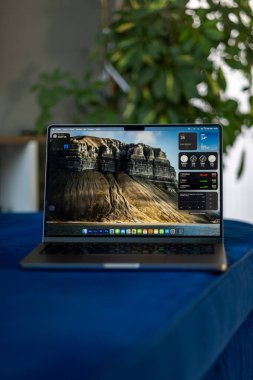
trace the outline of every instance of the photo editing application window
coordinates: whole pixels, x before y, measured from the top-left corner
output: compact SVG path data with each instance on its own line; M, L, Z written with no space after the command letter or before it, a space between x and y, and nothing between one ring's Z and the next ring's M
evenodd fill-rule
M45 236L125 236L220 236L220 134L219 127L214 125L164 126L145 126L143 130L124 130L124 126L51 127L49 133L45 225Z

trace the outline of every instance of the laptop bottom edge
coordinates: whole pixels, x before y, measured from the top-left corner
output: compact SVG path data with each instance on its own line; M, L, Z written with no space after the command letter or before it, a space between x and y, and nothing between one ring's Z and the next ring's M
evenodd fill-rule
M175 254L162 254L158 253L148 254L137 254L133 253L129 254L89 254L85 255L63 254L55 254L53 255L41 254L44 246L42 243L38 246L19 263L20 268L27 270L76 270L80 271L97 270L194 270L204 270L224 272L227 268L227 260L223 243L214 244L214 254L184 254L179 252Z

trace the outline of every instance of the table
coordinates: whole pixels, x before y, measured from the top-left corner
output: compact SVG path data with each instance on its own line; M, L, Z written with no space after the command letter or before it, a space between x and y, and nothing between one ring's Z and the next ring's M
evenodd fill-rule
M225 241L229 262L229 270L223 274L203 272L158 271L72 272L23 271L18 268L18 262L41 240L42 226L42 213L27 214L0 214L0 380L80 379L91 380L137 379L208 380L214 379L241 380L253 378L253 264L253 225L234 221L225 221Z

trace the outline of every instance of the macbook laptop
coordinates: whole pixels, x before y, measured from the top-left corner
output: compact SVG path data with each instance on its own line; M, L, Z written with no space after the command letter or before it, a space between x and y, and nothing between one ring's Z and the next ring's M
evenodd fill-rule
M222 130L219 124L175 124L171 125L51 125L47 131L47 150L43 242L21 261L20 266L25 269L83 270L96 269L203 269L221 271L226 270L227 264L223 241L222 198Z

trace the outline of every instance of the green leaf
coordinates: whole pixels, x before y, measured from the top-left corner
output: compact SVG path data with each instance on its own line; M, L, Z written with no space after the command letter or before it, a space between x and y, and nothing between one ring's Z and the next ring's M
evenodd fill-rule
M193 61L193 59L191 55L189 54L182 54L177 57L177 62L178 62L180 66L187 66L192 65Z
M138 0L130 0L130 3L133 9L139 9L141 5L140 5Z
M121 51L119 50L115 51L111 56L111 60L113 64L114 63L118 61L122 56L123 55Z
M149 86L146 86L142 88L142 92L144 99L148 100L149 99L151 98L151 93L148 87Z
M147 67L142 70L142 74L140 75L138 79L140 84L143 85L144 85L151 82L155 80L155 73L153 68Z
M197 87L196 88L198 79L194 72L190 69L185 68L180 70L179 71L176 75L179 79L181 86L182 91L186 99L190 100L192 98L199 95L198 94Z
M244 149L241 154L240 163L237 170L237 178L240 178L243 173L244 167L245 167L245 163L246 153Z
M153 44L155 43L148 43L144 48L144 50L148 56L149 56L153 59L156 60L160 57L161 53L160 54L159 48L158 48Z
M220 42L224 40L224 36L223 32L222 32L215 28L206 28L204 31L204 33L210 40Z
M166 79L165 75L163 71L160 71L155 79L152 87L154 94L157 99L160 99L166 96L166 89L165 82L166 84Z
M227 52L230 56L234 56L234 55L238 54L239 50L238 46L236 45L232 46L226 46L226 54Z
M236 59L227 59L225 60L227 64L227 65L231 67L232 69L241 70L242 68L242 64L240 62L235 60Z
M173 94L174 80L172 72L168 72L166 76L166 82L167 96L170 98L172 98Z
M169 122L168 115L161 115L159 119L159 123L162 124L167 124Z
M217 72L218 79L220 86L223 89L221 90L225 90L226 88L226 79L224 75L223 71L220 66Z
M250 106L250 112L252 116L253 114L253 96L250 96L249 100Z
M123 23L121 24L115 29L117 33L123 33L135 27L135 24L133 22L129 22L127 23Z
M183 45L185 51L187 52L191 52L195 44L195 40L192 34L191 36Z
M138 116L137 121L140 123L152 123L154 120L155 122L155 112L150 104L151 103L144 103L140 106L138 106Z
M128 103L123 113L123 117L127 119L131 117L135 109L135 104L133 103Z
M170 0L157 0L155 1L151 1L150 4L150 9L153 10L162 10L169 6Z
M126 48L127 48L137 43L138 41L139 40L135 37L127 39L121 41L118 43L118 47L123 49Z
M146 124L151 123L155 121L156 115L155 111L151 109L145 116L143 119L143 123Z
M185 28L181 28L181 30L179 32L179 40L180 42L184 42L189 40L190 37L191 39L192 33L193 32L191 27L183 27Z
M220 90L218 82L214 79L210 73L206 73L207 81L208 85L212 92L215 96L219 96Z
M129 49L120 59L117 64L118 68L121 70L125 69L126 67L130 66L139 58L140 54L139 49L135 48L131 48L133 49Z
M177 82L176 78L170 70L166 75L166 85L167 97L172 101L175 103L178 103L180 96L181 91L180 90L180 86Z
M158 19L152 22L152 28L147 28L147 36L148 36L150 40L155 38L158 37L160 38L162 33L163 33L165 27L164 23L162 19Z
M207 58L209 55L210 51L213 46L213 42L209 40L211 39L206 38L206 36L202 35L201 36L199 39L198 44L196 48L196 49L198 52L198 56L201 57L201 56L207 60Z
M232 99L227 99L227 100L220 102L220 107L223 113L228 113L226 114L234 113L236 112L238 105L237 101Z
M153 66L154 68L155 62L155 61L147 54L143 54L142 59L144 63L150 66Z
M174 111L171 107L168 112L169 120L169 122L174 123L176 123L180 122L180 118L177 112L175 111Z

